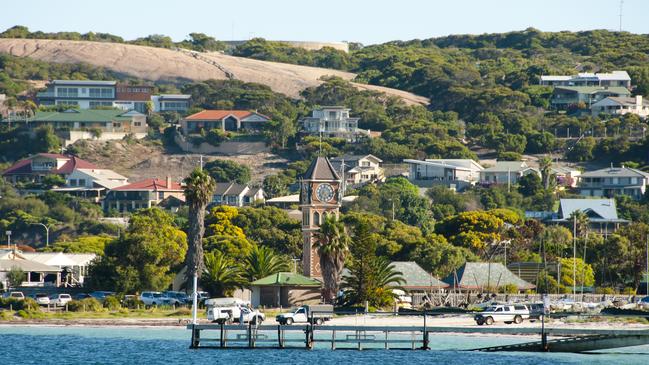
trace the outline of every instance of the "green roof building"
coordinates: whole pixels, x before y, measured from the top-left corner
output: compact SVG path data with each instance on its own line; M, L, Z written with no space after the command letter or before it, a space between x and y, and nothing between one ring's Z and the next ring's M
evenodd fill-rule
M308 304L316 304L321 302L321 282L317 280L295 273L285 272L280 272L260 279L250 283L252 292L251 303L254 307L262 306L269 307L285 307L298 306Z

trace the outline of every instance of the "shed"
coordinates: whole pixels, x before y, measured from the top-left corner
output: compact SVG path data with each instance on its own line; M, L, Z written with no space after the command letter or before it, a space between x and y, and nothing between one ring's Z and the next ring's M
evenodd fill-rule
M251 302L253 307L263 306L268 307L287 307L308 304L316 304L321 302L321 282L317 280L295 273L285 272L280 272L255 281L250 284L252 288L252 298Z

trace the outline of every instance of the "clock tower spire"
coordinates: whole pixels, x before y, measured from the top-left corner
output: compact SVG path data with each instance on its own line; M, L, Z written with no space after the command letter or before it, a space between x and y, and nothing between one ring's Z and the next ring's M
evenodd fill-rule
M313 161L305 174L300 180L300 208L302 212L303 250L302 258L303 274L308 277L322 278L318 252L315 247L318 239L317 231L326 218L332 215L337 217L342 200L341 179L327 158L319 156Z

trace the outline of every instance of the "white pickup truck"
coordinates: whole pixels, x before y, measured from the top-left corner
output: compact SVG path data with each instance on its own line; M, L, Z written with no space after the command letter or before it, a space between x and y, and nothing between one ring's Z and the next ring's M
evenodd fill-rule
M315 325L322 325L325 321L329 321L333 316L333 305L306 305L298 308L293 312L278 315L275 320L282 325L290 325L294 323L308 323L312 318Z
M265 319L265 315L257 310L253 310L248 307L250 303L236 298L213 298L205 300L205 304L207 309L207 318L209 321L221 324L234 323L239 323L241 324L250 323L254 325L260 325Z
M482 312L476 315L474 319L478 325L491 325L495 322L501 321L507 324L515 323L518 324L522 323L524 319L530 319L530 311L526 305L520 304L516 304L514 305L497 305L487 308Z

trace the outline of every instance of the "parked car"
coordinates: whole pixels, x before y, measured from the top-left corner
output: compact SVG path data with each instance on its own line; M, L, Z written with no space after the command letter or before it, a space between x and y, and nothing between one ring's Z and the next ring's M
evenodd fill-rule
M529 318L530 322L535 322L533 321L539 320L544 313L544 304L542 303L534 303L530 304L526 304L529 310Z
M34 296L35 301L40 305L48 305L50 304L50 300L49 296L45 293L36 293Z
M161 292L147 291L141 293L139 298L145 305L150 306L163 305L167 305L171 304L170 299Z
M12 292L5 293L4 297L7 298L11 298L20 300L24 300L25 299L24 292L14 291Z
M72 297L68 294L64 293L60 293L58 294L54 294L50 296L50 303L56 306L62 307L72 300Z
M93 297L89 294L85 293L78 293L73 296L73 300L82 300L87 298L91 298Z
M191 298L188 297L185 293L177 291L166 291L162 293L168 298L169 298L171 304L174 305L184 305L192 302Z
M524 319L529 319L530 315L530 312L526 305L518 304L514 305L498 305L487 308L482 312L476 315L474 319L479 326L484 324L491 325L495 322L503 322L507 324L515 323L518 324L522 323Z
M198 300L199 304L203 304L205 301L205 300L209 299L209 293L204 291L199 291L198 294ZM190 300L193 301L192 297L190 295Z
M290 325L294 323L308 323L312 318L314 324L320 325L329 320L333 317L333 305L306 305L296 309L295 311L276 316L276 321L283 325Z
M641 299L638 303L638 306L642 309L649 309L649 296L645 296L645 297Z
M226 323L238 323L242 324L246 323L250 323L254 325L260 325L265 319L265 315L257 310L249 309L249 303L240 299L234 298L213 298L205 300L205 304L207 308L207 317L209 321L221 324Z
M90 293L90 296L102 302L109 296L115 296L115 292L107 291L97 291Z

